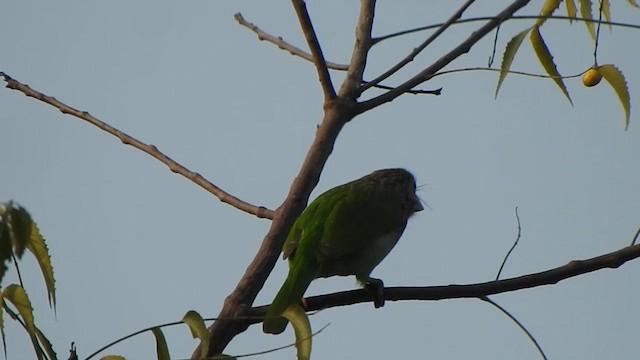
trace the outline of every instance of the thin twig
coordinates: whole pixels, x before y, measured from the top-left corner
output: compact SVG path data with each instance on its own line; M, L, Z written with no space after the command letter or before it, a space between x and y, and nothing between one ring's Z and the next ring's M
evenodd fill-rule
M636 242L640 235L640 228L638 228L637 232L636 232L634 237L633 238L630 246L634 246L636 243Z
M499 280L502 271L507 261L507 260L517 245L521 237L521 225L519 216L518 212L518 208L516 205L515 209L515 213L517 221L517 236L515 241L509 250L504 258L496 276L495 280Z
M374 45L386 40L396 37L411 34L417 32L439 28L443 23L434 24L401 31L400 31L372 39ZM553 16L545 17L545 20L571 20L594 23L598 23L599 20L576 17L577 18L566 16ZM482 17L476 17L457 20L453 25L456 25L473 22L485 21L493 19L495 17L487 16ZM640 25L636 24L616 22L606 21L602 21L601 23L611 26L615 26L636 29L640 29ZM504 20L536 20L541 17L538 15L516 15Z
M355 111L359 114L388 102L392 101L407 91L432 78L434 74L462 55L470 51L471 47L505 20L512 16L515 12L528 4L532 0L516 0L508 6L500 13L485 24L469 35L469 37L453 49L441 57L432 64L413 77L396 88L381 95L360 103Z
M254 24L245 20L241 13L237 13L233 16L239 24L249 29L255 33L260 41L266 41L275 45L279 48L288 52L292 55L300 57L313 63L313 58L311 54L287 42L281 37L274 36L262 30ZM350 67L347 65L330 62L325 63L329 69L341 71L347 71Z
M495 59L495 56L497 48L497 44L499 36L499 31L501 27L501 24L497 26L492 49L492 52L489 58L488 63L488 67L491 67Z
M292 0L292 4L296 12L302 30L313 57L313 61L315 65L321 86L324 94L325 102L334 100L336 96L336 93L332 83L325 59L310 18L304 0Z
M150 144L146 144L127 134L98 119L87 112L78 110L59 101L53 97L48 96L25 85L15 80L5 73L0 72L7 84L7 88L20 91L27 96L48 104L58 109L64 114L68 114L85 121L114 136L120 139L123 144L131 146L144 152L168 166L171 171L181 175L217 197L221 202L226 203L238 209L261 218L273 219L273 211L261 206L252 205L224 191L206 179L201 175L188 169L160 151L156 146Z
M599 39L600 31L602 23L603 9L603 4L604 0L600 0L599 12L599 16L597 26L593 57L594 55L594 67L598 67L597 54L599 43Z
M412 50L410 54L408 55L398 63L382 74L366 84L363 85L361 91L364 91L379 83L394 74L416 58L415 57L440 36L448 27L459 19L467 8L475 2L475 0L467 0L456 12L420 45Z
M504 308L492 300L485 296L480 298L482 300L489 303L495 307L508 317L525 333L535 346L541 355L543 359L547 360L548 359L542 348L540 346L535 338L521 322L516 318L508 311Z

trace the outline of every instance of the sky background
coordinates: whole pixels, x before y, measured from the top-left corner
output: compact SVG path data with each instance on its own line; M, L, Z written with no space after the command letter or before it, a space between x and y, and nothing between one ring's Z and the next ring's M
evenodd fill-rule
M550 80L509 76L495 101L496 72L468 72L436 77L420 88L444 88L441 96L407 95L354 119L342 131L313 196L382 167L405 167L415 174L429 208L413 217L401 241L372 275L383 279L387 286L420 286L475 283L492 280L518 231L513 208L519 207L523 236L503 271L503 278L541 271L626 247L640 225L640 140L637 95L640 91L640 31L617 28L601 32L599 63L614 63L625 73L632 96L631 125L624 131L623 112L613 91L604 83L588 90L576 79L565 81L574 101L573 108ZM6 1L0 26L0 71L143 140L242 200L274 209L282 202L311 142L322 116L322 96L313 65L262 41L233 20L237 11L266 31L306 49L292 6L286 1ZM57 284L57 317L48 307L43 281L36 263L28 255L21 263L22 274L34 307L36 322L48 336L61 359L67 357L70 343L75 341L81 359L111 341L146 327L178 320L191 308L206 317L215 317L257 250L270 223L228 206L152 158L92 126L22 94L3 88L0 92L0 201L14 200L26 207L37 221L51 251ZM540 359L536 349L515 324L491 306L477 299L390 303L376 311L370 303L326 310L310 318L313 330L332 324L314 339L312 358ZM491 297L526 325L551 359L629 359L640 354L639 260L615 270L603 270L548 286ZM351 56L357 1L310 1L308 6L327 59L345 64ZM379 1L373 33L378 35L444 21L463 1ZM562 74L578 74L593 64L593 44L583 25L557 21L546 24L542 31ZM420 33L381 43L371 51L365 77L371 79L401 59L430 34ZM384 83L393 86L430 64L481 25L474 23L453 27L398 75ZM266 335L255 325L232 341L225 352L236 355L271 349L294 341L291 329L280 336ZM101 354L120 354L130 359L154 359L155 347L152 335L144 333ZM33 353L25 333L14 321L6 320L8 359L30 359ZM172 358L188 358L196 344L185 325L165 330ZM491 34L446 69L486 66L494 40ZM287 274L287 262L279 261L255 304L269 304ZM354 289L354 278L333 278L314 281L307 295ZM614 21L640 23L640 10L616 0L611 8ZM530 47L525 41L512 69L542 73ZM510 21L500 29L498 56L511 36L531 25L530 21ZM492 15L509 1L483 1L471 7L464 17ZM262 359L294 359L293 348L256 357ZM518 14L536 14L543 1L534 1ZM18 282L15 272L9 272L2 285ZM332 72L334 83L338 87L344 74Z

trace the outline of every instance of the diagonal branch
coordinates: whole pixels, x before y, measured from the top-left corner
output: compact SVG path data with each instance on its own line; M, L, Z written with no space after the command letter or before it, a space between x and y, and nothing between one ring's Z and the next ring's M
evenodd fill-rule
M91 115L87 112L78 110L59 101L53 97L48 96L31 88L27 85L20 83L1 71L0 73L7 83L7 88L19 91L28 96L48 104L58 109L64 114L68 114L85 121L118 138L126 145L129 145L142 151L155 158L166 165L173 172L183 176L217 197L221 202L226 203L238 209L261 218L273 219L273 211L261 206L252 205L224 191L206 179L198 173L191 171L157 149L157 147L151 144L146 144L98 119Z
M264 31L254 24L246 20L240 13L236 13L234 17L239 24L253 31L257 35L259 40L269 42L275 45L279 48L289 52L292 55L300 57L313 63L314 61L312 55L286 41L281 37L274 36ZM349 69L349 65L340 64L331 62L327 62L327 68L340 71L345 71Z
M325 102L334 100L336 96L324 56L307 10L304 0L292 0L292 3L295 10L312 55L315 66L318 73L319 79L324 95Z
M495 28L506 19L513 15L517 11L528 4L531 0L516 0L496 16L470 35L466 40L425 69L412 78L402 84L396 88L376 97L359 104L357 111L358 114L366 111L391 101L416 86L432 78L435 73L462 55L468 52L478 41Z
M421 44L417 47L413 49L413 51L398 63L388 70L363 86L361 91L365 91L373 86L378 84L392 75L414 60L416 56L435 40L451 25L461 18L462 15L467 8L475 2L475 0L467 0L455 13Z

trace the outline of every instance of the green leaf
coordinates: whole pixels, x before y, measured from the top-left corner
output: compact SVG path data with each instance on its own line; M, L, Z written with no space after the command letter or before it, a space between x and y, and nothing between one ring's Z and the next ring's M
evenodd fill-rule
M531 27L519 33L512 38L506 45L505 50L503 54L499 78L495 93L495 98L497 98L498 93L502 83L505 79L508 74L516 54L519 48L527 34L531 29Z
M0 331L2 338L3 347L4 351L5 359L7 359L7 351L6 338L4 328L4 316L3 318L4 311L0 310ZM0 291L0 309L4 309L4 297L2 293Z
M541 35L539 31L539 27L535 26L531 32L530 38L532 46L541 64L547 73L558 86L570 102L572 106L573 104L567 89L553 61L553 58Z
M590 20L593 20L592 13L592 7L591 0L578 0L580 4L580 13L582 18ZM595 30L594 23L588 21L584 21L588 31L592 39L595 40Z
M27 244L27 248L35 257L39 265L44 278L47 290L49 305L55 309L56 305L55 282L54 274L49 251L44 239L40 233L36 223L32 220L31 225L30 240Z
M630 120L630 96L627 84L624 76L620 70L610 63L605 65L602 65L597 68L600 72L605 80L609 83L617 95L623 108L625 115L625 131L628 128Z
M118 355L108 355L100 358L100 360L126 360L125 357Z
M300 305L296 304L287 307L282 316L288 319L294 330L296 342L297 356L298 360L309 360L311 352L312 340L312 336L311 329L308 317Z
M3 294L4 298L13 304L22 318L26 329L30 337L38 358L41 358L40 350L37 339L35 323L34 322L33 310L29 299L24 289L20 285L12 284L3 290Z
M53 349L52 345L46 336L36 327L36 334L38 339L40 343L44 348L44 349L47 354L49 359L54 360L58 359L57 358L55 351Z
M577 10L574 0L565 0L565 3L567 11L567 15L570 19L568 20L571 22L576 18Z
M10 202L9 204L3 204L3 207L0 207L2 211L0 219L0 284L5 274L7 269L6 262L10 260L12 255L12 246L11 233L9 228L8 215L7 216L8 210L12 206Z
M541 9L540 14L541 18L538 18L535 24L535 26L536 26L540 27L546 20L546 18L552 15L554 11L558 8L562 0L545 0L545 1Z
M151 329L156 341L156 352L158 360L170 360L170 357L167 343L163 333L160 328L156 327L156 328Z
M29 241L31 234L31 224L32 220L30 214L23 207L17 206L10 207L6 213L7 219L8 217L9 228L11 232L12 242L14 253L17 258L21 258L24 252L26 245Z
M201 352L200 357L205 358L207 354L209 344L208 335L203 319L199 313L190 309L184 316L182 320L185 324L187 324L194 338L198 338L200 341L200 346Z

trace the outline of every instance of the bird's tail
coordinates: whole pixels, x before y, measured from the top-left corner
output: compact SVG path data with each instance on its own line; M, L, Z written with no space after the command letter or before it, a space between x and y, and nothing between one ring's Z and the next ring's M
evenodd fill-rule
M302 298L311 281L316 277L314 271L305 271L302 269L296 269L292 267L289 271L287 278L267 311L263 323L263 332L273 334L279 334L283 332L287 326L288 320L281 316L288 307L293 304L297 304Z

